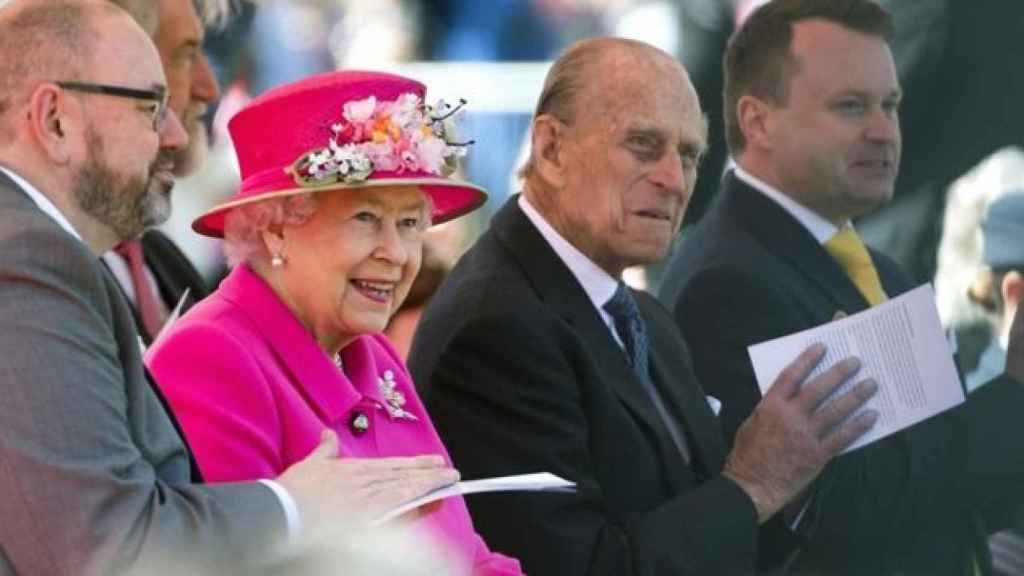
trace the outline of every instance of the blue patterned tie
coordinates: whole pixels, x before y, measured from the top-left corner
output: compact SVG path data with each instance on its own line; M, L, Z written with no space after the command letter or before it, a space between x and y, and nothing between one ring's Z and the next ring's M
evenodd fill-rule
M616 330L624 344L630 364L641 379L649 379L648 350L648 340L645 326L637 305L628 288L623 282L619 282L615 293L603 307L613 318Z
M681 428L669 414L660 395L655 388L649 372L648 339L645 325L636 302L627 286L620 281L614 294L603 307L613 318L616 330L624 344L629 362L653 404L685 462L690 463L690 452Z

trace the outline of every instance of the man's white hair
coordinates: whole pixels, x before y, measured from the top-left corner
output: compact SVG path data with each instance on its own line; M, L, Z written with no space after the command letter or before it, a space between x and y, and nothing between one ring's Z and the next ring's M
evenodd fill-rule
M239 10L239 0L194 0L197 12L204 25L213 28L221 28L226 24L231 16Z

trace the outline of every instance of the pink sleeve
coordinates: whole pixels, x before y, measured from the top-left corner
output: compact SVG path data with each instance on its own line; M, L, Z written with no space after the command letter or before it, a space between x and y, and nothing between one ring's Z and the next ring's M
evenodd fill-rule
M276 478L282 470L279 422L270 385L252 353L229 333L210 324L193 323L184 326L167 336L146 360L155 379L168 399L175 415L180 422L206 481L219 482Z

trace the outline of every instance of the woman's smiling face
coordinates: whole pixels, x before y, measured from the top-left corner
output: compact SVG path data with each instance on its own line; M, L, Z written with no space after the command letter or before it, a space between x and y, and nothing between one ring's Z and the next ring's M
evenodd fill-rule
M416 187L403 186L344 190L321 193L317 199L317 210L306 223L281 230L285 265L275 271L278 276L278 286L286 303L326 349L340 349L360 335L381 332L407 295L421 264L423 236L429 222L429 205L425 194Z

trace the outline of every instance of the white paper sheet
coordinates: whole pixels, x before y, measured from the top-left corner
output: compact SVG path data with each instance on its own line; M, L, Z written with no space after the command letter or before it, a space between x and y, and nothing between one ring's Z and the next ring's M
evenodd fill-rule
M396 508L376 520L375 524L379 524L395 518L423 505L448 497L483 492L516 491L574 491L576 484L550 473L539 473L509 476L460 482L433 491Z
M810 377L820 374L847 356L857 356L862 362L861 370L840 389L844 391L870 376L879 384L879 390L867 406L878 411L880 416L873 429L849 447L847 451L863 446L964 402L965 397L938 314L931 286L926 284L863 312L811 329L751 346L748 350L761 391L766 392L782 370L807 347L814 343L824 343L828 349L825 357Z

